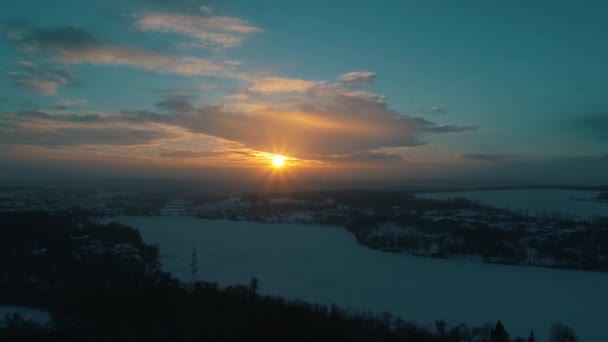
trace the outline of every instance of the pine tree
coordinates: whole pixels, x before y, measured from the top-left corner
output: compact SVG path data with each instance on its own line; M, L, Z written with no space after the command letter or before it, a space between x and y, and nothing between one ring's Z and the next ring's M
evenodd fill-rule
M528 338L528 342L534 342L536 341L533 330L532 331L531 329L530 334Z
M490 341L493 342L509 342L510 338L501 321L499 319L496 324L494 328L492 330L490 334Z

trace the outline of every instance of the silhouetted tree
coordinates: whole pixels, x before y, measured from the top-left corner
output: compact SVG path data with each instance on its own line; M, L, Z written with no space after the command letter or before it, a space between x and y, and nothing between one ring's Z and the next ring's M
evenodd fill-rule
M491 323L487 323L483 326L477 327L471 329L473 340L478 341L486 342L490 340L490 336L492 331L493 331L493 327Z
M573 329L562 324L557 324L553 325L550 329L549 334L549 342L576 342L577 338L575 333Z
M258 277L252 277L250 281L249 288L249 290L250 294L254 296L258 294L257 293L259 286L259 282L257 278Z
M536 342L535 336L533 330L532 331L531 329L530 334L528 338L528 342Z
M494 328L492 330L490 334L490 341L493 342L509 342L510 338L501 321L499 319L496 324Z
M468 342L472 342L472 338L473 338L471 331L467 325L465 324L461 324L452 328L451 328L448 334L451 341Z
M447 326L446 322L442 320L437 320L435 321L435 325L437 332L437 334L440 336L445 336L446 332Z

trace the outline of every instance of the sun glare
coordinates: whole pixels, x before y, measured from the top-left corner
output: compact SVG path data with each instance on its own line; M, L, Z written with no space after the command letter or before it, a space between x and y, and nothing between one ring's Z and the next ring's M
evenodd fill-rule
M273 157L272 155L272 163L273 167L278 168L280 168L284 166L285 160L286 158L283 156L278 155L274 155Z

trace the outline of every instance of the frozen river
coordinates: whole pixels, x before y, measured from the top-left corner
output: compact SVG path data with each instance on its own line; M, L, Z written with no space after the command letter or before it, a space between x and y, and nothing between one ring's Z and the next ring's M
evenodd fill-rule
M441 318L452 324L464 322L475 326L501 319L512 336L527 336L531 328L543 340L551 324L561 322L574 328L583 341L608 341L608 330L603 326L608 300L608 274L604 273L488 264L473 260L441 260L375 251L357 244L353 236L340 227L315 225L279 224L266 224L217 220L204 220L188 217L122 217L119 221L140 229L145 242L160 245L163 267L185 282L189 280L192 242L196 243L199 257L198 275L201 280L216 281L223 285L248 282L253 275L260 279L260 292L328 304L335 303L345 307L392 312L407 320L428 323Z

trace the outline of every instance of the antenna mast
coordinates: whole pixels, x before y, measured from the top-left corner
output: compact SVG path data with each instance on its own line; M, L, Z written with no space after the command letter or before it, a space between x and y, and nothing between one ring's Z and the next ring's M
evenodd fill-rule
M198 263L196 247L195 243L193 243L192 246L192 257L190 267L191 265L191 277L190 281L191 285L195 285L194 284L197 280L197 267Z

